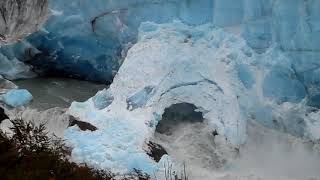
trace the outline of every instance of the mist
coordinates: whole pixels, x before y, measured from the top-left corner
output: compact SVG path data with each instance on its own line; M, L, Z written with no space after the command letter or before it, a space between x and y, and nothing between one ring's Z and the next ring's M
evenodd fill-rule
M320 179L320 153L319 144L306 140L301 139L290 135L273 130L267 129L257 124L250 123L248 127L248 141L241 149L239 158L232 163L234 173L243 174L254 174L262 178L274 180L283 179L294 179L299 180L316 179Z
M222 136L213 136L209 128L204 123L193 123L195 124L185 123L175 127L174 132L170 136L157 133L154 140L165 147L170 155L175 166L174 170L179 174L182 168L182 164L185 163L189 179L206 180L210 179L215 180L320 180L320 145L311 141L289 135L289 134L266 128L255 122L248 123L247 132L248 138L246 143L240 147L238 152L228 144ZM156 179L161 179L161 174Z

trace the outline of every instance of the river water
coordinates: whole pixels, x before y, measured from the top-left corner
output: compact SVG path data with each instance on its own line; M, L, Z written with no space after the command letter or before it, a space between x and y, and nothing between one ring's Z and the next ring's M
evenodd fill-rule
M30 91L34 98L32 102L30 103L29 107L34 109L43 110L49 109L55 107L68 108L73 101L81 102L85 101L96 94L100 90L107 87L107 85L93 83L91 82L65 78L36 78L30 79L12 81L22 89L26 89Z

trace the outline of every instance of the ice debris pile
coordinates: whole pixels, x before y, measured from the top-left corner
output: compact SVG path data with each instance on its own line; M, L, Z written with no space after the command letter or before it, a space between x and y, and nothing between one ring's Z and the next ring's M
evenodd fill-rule
M4 78L0 75L0 101L13 108L24 106L28 104L33 98L31 94L28 90L22 89L18 89L18 85L17 87L15 84Z
M156 126L160 121L165 109L174 104L183 103L194 104L203 115L208 127L213 131L226 138L225 145L238 146L246 141L246 127L248 118L259 122L265 126L301 137L316 140L320 138L320 113L312 107L307 106L308 97L304 85L297 77L293 68L291 59L275 45L259 53L247 45L246 41L241 36L221 28L215 28L211 23L199 26L190 26L175 20L173 23L163 24L157 24L150 22L142 23L139 29L138 42L130 49L124 62L109 89L101 91L94 97L83 103L73 103L69 109L69 113L98 127L96 132L84 132L74 127L68 128L65 137L74 148L71 154L76 162L86 162L93 166L105 168L112 167L116 171L129 171L133 168L139 168L147 172L153 172L158 166L144 151L143 146L149 138L153 137Z

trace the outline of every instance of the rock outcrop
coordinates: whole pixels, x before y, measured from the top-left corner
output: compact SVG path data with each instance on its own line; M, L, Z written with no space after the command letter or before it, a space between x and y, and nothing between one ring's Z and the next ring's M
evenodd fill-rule
M0 124L3 120L8 119L9 119L9 118L5 113L4 109L1 107L0 108Z
M24 38L30 34L38 30L43 24L46 20L49 13L48 0L1 0L0 3L0 44L6 44L15 42L20 40Z
M76 118L72 116L70 116L69 123L69 127L75 126L76 125L83 131L89 130L92 131L96 131L98 128L91 124L87 122L81 121Z

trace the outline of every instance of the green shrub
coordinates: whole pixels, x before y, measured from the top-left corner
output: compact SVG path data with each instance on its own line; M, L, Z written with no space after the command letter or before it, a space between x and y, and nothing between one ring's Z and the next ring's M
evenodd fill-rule
M30 122L25 122L21 119L12 121L13 125L11 129L14 135L10 138L2 132L0 132L0 176L2 180L38 180L52 179L63 180L68 179L73 180L109 180L113 179L114 175L107 171L92 169L85 165L81 166L68 161L67 157L70 155L70 149L66 147L62 140L55 138L51 138L48 136L44 125L36 126Z
M68 158L71 154L71 149L67 147L63 141L56 137L49 137L44 124L37 126L31 122L25 122L20 119L11 121L13 125L11 129L13 133L12 137L8 137L4 132L0 131L0 179L3 180L80 180L115 180L116 175L106 170L99 170L93 169L85 165L79 165L68 160ZM122 175L122 180L149 180L150 176L138 170L134 170L132 173L126 175ZM118 174L117 179L120 179Z

